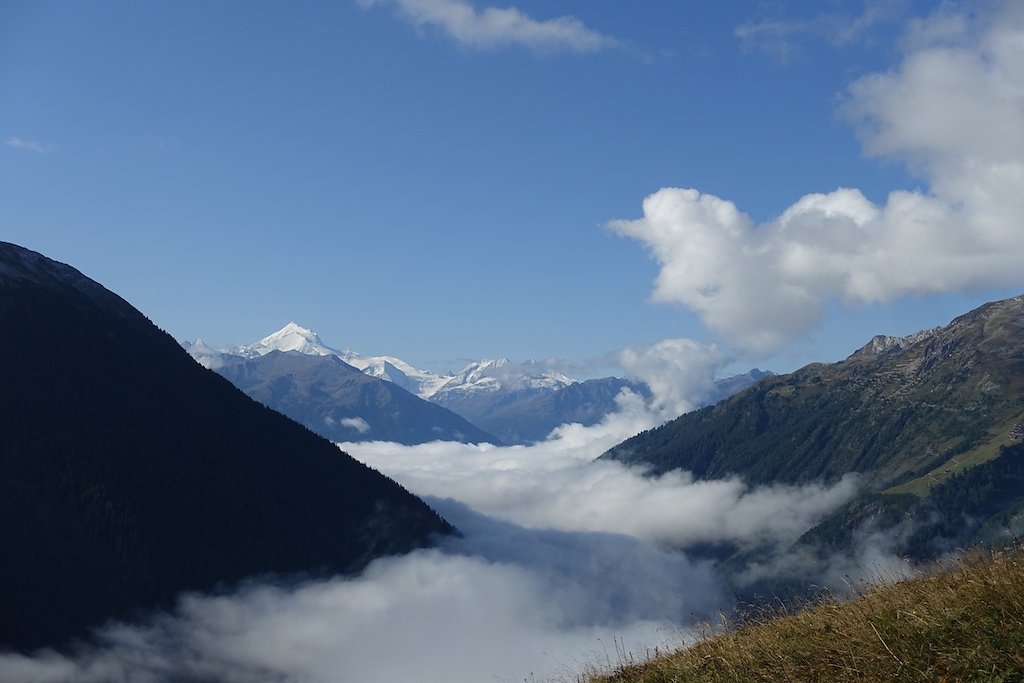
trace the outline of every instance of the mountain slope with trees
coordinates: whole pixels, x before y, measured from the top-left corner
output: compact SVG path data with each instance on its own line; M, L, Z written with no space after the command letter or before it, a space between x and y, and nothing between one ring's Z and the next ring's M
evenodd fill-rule
M326 440L245 396L226 380L196 364L175 341L119 297L72 268L10 243L0 243L0 353L5 376L0 386L0 545L5 551L0 567L0 644L21 649L60 644L111 618L169 605L182 590L210 591L254 575L355 571L377 556L406 552L429 543L430 535L454 531L433 510L389 479L344 454Z
M720 403L689 414L621 443L601 457L648 466L653 474L683 468L704 479L738 475L751 485L835 481L849 471L860 474L862 493L805 534L798 545L824 560L831 552L850 550L879 532L894 552L922 559L972 544L1005 545L1024 532L1024 329L1024 296L983 305L942 327L901 338L877 336L841 363L810 365L789 375L772 377ZM733 557L732 565L740 568L757 554Z
M997 457L1000 447L1014 444L1021 436L1024 406L1024 296L987 304L954 320L945 327L901 339L878 337L840 363L810 365L792 374L771 377L720 403L694 412L623 442L601 457L649 465L656 474L681 467L707 479L737 474L751 483L833 481L848 472L859 472L868 490L922 495L955 473Z

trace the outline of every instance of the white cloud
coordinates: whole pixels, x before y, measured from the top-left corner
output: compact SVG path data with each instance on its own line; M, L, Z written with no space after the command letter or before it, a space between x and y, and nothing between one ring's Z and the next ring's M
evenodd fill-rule
M622 350L618 355L619 364L632 377L642 380L650 387L653 397L651 408L655 413L667 420L678 416L705 404L715 391L714 380L716 370L724 364L726 359L715 346L702 345L687 339L667 339L646 347L637 346Z
M647 477L642 470L611 461L592 462L599 454L633 434L642 417L626 413L613 416L594 429L572 425L557 429L549 441L527 447L501 447L441 442L411 446L377 442L343 444L344 450L420 495L455 499L483 513L518 525L567 531L616 533L682 548L702 543L728 542L743 545L770 542L788 544L856 493L858 480L851 475L835 485L748 487L738 478L696 482L688 472L676 471L657 477Z
M370 431L370 425L366 420L360 417L352 417L348 418L343 418L339 421L341 425L347 428L353 429L359 433L364 434Z
M1024 165L1024 135L1020 135L1024 120L1024 5L1007 3L1002 11L986 19L973 39L965 31L970 18L942 15L915 25L914 49L908 53L897 70L863 77L851 86L845 110L855 123L868 154L897 157L909 162L940 184L943 192L952 192L960 182L973 180L980 165L989 168L1003 164Z
M1024 7L1009 4L981 27L980 35L968 43L958 33L955 44L948 44L950 16L942 15L934 32L918 24L912 49L895 71L863 77L851 85L841 110L854 121L867 153L904 160L928 181L928 191L893 191L882 205L871 202L859 190L843 188L824 194L807 194L772 222L757 224L730 201L691 189L665 188L644 199L642 219L612 222L611 230L644 243L661 267L652 296L656 301L678 303L697 312L705 324L729 342L757 355L769 353L815 326L829 301L861 306L905 296L1022 285L1024 281L1024 229L1024 134ZM943 42L924 45L926 35Z
M13 136L6 139L6 144L11 148L42 154L47 154L57 149L54 144L25 139L17 136Z
M467 0L357 0L364 8L380 5L394 7L401 18L419 28L430 27L439 29L460 44L481 49L487 49L518 45L540 52L567 51L581 53L590 53L617 46L619 42L615 39L589 28L575 17L566 16L540 21L529 16L514 7L501 8L488 7L478 10Z
M548 549L567 564L563 570L544 571L512 562L493 561L484 557L433 550L375 562L357 579L336 578L290 586L255 584L227 596L184 596L175 615L157 617L142 625L113 625L104 629L99 647L81 648L71 656L47 651L31 657L0 653L0 678L25 683L155 683L172 680L214 680L229 683L329 683L337 681L406 681L433 680L466 683L494 680L526 680L532 673L541 678L578 670L582 664L599 661L601 643L622 640L629 649L676 639L673 625L665 619L605 620L601 614L614 606L599 601L609 593L592 593L593 583L574 579L570 569L579 565L566 548ZM669 602L681 607L674 595L692 579L701 601L711 587L703 570L691 567L685 559L649 548L640 562L625 558L624 567L636 571L645 584L624 583L625 574L615 566L631 548L588 548L582 559L595 561L609 572L608 584L619 587L614 605L627 613L653 605L656 591L665 591Z

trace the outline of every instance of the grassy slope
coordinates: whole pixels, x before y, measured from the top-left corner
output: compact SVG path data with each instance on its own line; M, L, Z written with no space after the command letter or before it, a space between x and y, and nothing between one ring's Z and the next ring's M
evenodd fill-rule
M695 681L855 681L871 680L1024 681L1024 553L1019 550L990 556L975 554L929 575L866 590L858 599L844 604L827 597L802 612L756 618L675 653L644 664L623 666L611 675L590 677L589 683L659 683Z
M1019 440L1010 435L1011 430L1024 421L1024 415L1016 415L1011 419L1007 420L988 430L978 445L961 454L952 456L948 460L921 476L903 484L886 489L883 493L890 494L908 493L921 497L928 496L932 488L947 481L953 476L969 469L993 460L999 456L1002 447L1015 445Z

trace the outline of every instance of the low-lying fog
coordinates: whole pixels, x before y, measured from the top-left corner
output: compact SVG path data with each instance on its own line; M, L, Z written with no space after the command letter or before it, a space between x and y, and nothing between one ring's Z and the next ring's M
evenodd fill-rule
M624 395L621 412L594 427L564 426L537 446L503 448L439 442L411 447L379 442L341 445L350 454L391 476L431 504L462 531L463 537L441 539L436 548L374 562L359 577L277 584L252 582L225 596L184 595L175 613L155 615L145 623L109 625L99 633L99 645L80 648L74 656L43 652L31 657L0 656L0 679L24 681L161 681L171 679L236 681L511 681L571 678L583 668L615 665L626 651L634 656L684 640L694 619L728 607L711 561L695 559L674 548L713 542L787 544L854 493L856 482L848 478L834 486L748 488L739 480L695 481L684 471L653 478L614 462L593 461L606 449L656 420L634 396Z

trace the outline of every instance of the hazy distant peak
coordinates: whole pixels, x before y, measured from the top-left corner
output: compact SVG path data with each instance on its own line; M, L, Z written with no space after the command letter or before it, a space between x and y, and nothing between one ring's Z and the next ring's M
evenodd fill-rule
M189 351L206 352L215 352L219 353L220 351L211 346L201 338L198 338L193 342L184 341L182 345Z
M231 354L226 353L220 349L212 347L200 338L198 338L193 342L185 341L181 343L182 347L187 351L189 355L201 365L206 368L215 370L224 364L226 358L230 358Z
M471 363L450 379L439 389L438 393L448 393L452 392L539 389L554 390L573 384L574 380L543 365L534 361L523 363L514 363L505 357L497 359L486 359Z

